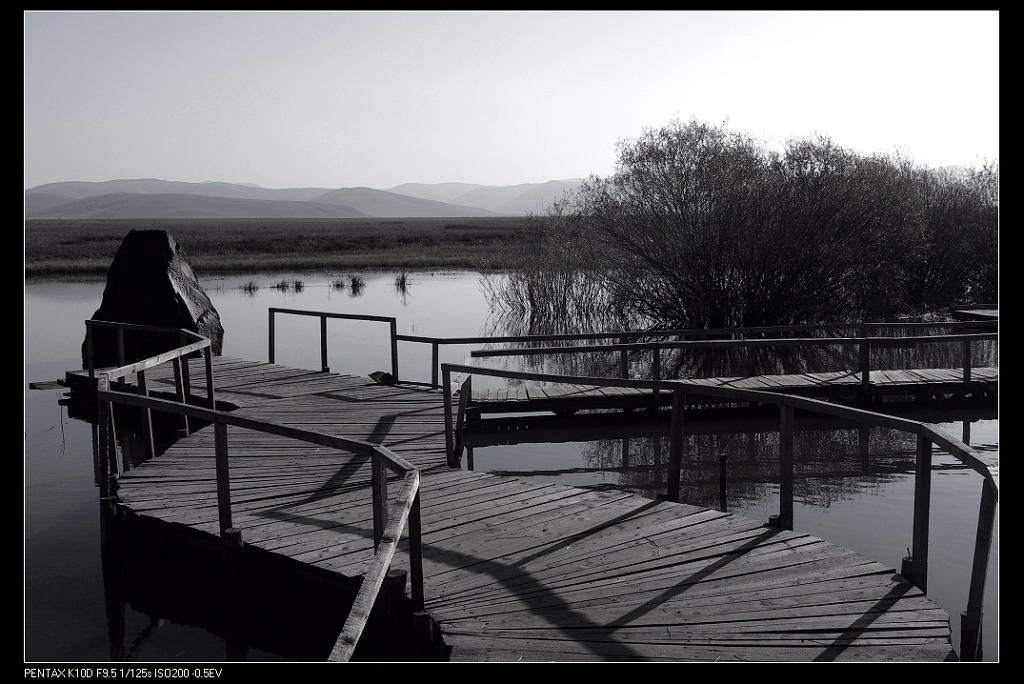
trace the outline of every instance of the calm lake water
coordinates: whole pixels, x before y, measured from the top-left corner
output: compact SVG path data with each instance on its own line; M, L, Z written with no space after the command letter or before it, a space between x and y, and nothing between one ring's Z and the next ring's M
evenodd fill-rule
M98 282L29 282L25 286L24 656L27 663L110 662L111 654L100 551L98 492L93 484L92 435L89 423L69 417L57 391L28 390L28 382L62 379L66 370L80 367L84 322L100 306L104 283ZM476 273L411 273L407 289L396 288L396 273L266 275L201 279L225 327L224 356L267 359L267 309L273 307L396 316L400 333L434 336L473 336L495 332L495 324ZM880 429L871 433L871 464L865 471L857 453L857 430L821 428L797 432L797 458L805 477L796 484L794 527L897 568L911 543L913 487L913 441ZM598 428L540 443L477 445L473 450L473 467L577 486L618 487L653 497L658 493L668 451L663 429L657 426L630 434ZM711 429L689 437L682 499L765 521L778 511L778 487L761 477L775 453L771 428L754 424ZM933 463L929 594L951 617L954 647L958 649L960 616L966 602L982 479L938 451ZM125 609L126 659L138 662L223 662L226 642L204 627L137 610L130 604ZM331 322L328 360L332 371L360 375L391 368L386 325L369 322ZM277 363L319 369L319 321L289 316L278 320ZM998 462L998 420L994 411L926 416ZM989 561L984 633L984 660L998 660L998 540ZM429 381L429 346L401 343L401 377ZM287 656L271 647L248 650L249 660L288 660ZM468 347L442 347L441 362L462 363ZM719 455L728 457L727 489L723 492L718 481ZM274 284L299 280L302 288L277 289ZM351 276L358 275L363 286L353 289ZM241 288L252 280L256 291Z

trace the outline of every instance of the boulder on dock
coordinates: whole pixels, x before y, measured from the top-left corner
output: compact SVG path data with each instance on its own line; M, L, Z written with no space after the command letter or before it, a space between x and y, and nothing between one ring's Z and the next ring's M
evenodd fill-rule
M218 314L196 277L184 251L174 238L163 230L133 230L125 236L109 268L101 305L91 317L95 320L184 329L197 333L211 340L213 353L218 356L221 352L224 331ZM155 355L183 345L179 334L126 332L124 336L124 363L129 363ZM93 332L94 367L102 368L120 365L114 329L103 326L95 326ZM83 368L88 368L88 343L82 342Z

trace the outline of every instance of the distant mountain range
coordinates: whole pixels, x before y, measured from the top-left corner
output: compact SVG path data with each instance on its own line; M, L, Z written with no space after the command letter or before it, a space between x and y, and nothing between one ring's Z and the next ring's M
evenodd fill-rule
M385 190L362 187L334 189L320 188L270 189L252 185L215 182L191 183L150 179L130 179L99 182L61 182L34 187L25 192L25 219L38 219L289 218L462 217L543 214L551 204L579 188L580 180L561 180L505 186L492 186L466 183L404 184Z

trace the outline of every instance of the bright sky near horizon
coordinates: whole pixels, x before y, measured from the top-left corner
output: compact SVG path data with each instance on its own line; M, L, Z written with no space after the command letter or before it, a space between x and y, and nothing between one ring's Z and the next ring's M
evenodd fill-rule
M788 139L820 135L863 153L901 153L923 166L975 165L999 159L999 11L527 11L147 12L25 11L24 16L24 187L63 181L98 181L127 178L254 183L268 188L365 186L384 189L403 183L459 182L504 185L613 173L618 143L678 119L720 124L778 146Z

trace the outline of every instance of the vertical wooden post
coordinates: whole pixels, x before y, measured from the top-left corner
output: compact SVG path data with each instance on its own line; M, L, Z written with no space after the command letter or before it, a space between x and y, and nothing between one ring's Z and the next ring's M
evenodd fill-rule
M125 365L124 341L124 330L120 327L116 327L116 340L118 363L118 367L121 367ZM117 384L119 389L124 390L125 378L122 374L118 379Z
M275 309L271 308L268 311L269 320L268 321L268 362L272 364L275 363Z
M187 403L184 387L182 365L183 359L179 357L172 360L175 383L175 392L176 400L180 403ZM189 433L189 429L188 416L183 413L179 415L179 422L178 437L186 437Z
M452 411L451 371L445 367L442 370L442 381L444 413L446 446L447 464L450 468L456 466L454 458L454 443Z
M86 322L87 333L86 336L86 361L88 369L88 377L91 382L95 377L93 342L93 326L91 320Z
M226 531L233 527L231 506L228 455L227 424L220 417L214 417L214 424L217 495L220 533L223 538Z
M464 430L466 419L466 413L468 405L472 392L472 375L465 380L460 389L460 395L457 414L455 423L454 446L454 459L456 464L461 460L464 443Z
M96 477L99 488L100 498L104 499L109 496L108 485L108 476L110 472L109 443L113 438L109 427L110 423L110 413L112 408L109 401L97 399L97 426L98 446L96 456L97 465L96 470ZM97 388L104 391L108 389L109 383L105 375L99 378Z
M655 343L652 351L653 355L652 360L652 379L656 381L661 381L661 354L660 345ZM659 398L660 390L656 387L653 391L654 409L657 410L660 404Z
M322 372L327 373L330 371L328 363L327 340L327 317L321 314L320 319L320 334L321 362Z
M984 592L989 559L993 537L996 511L997 495L993 482L987 478L983 483L970 586L967 609L961 613L961 632L960 657L961 661L980 661L982 657L982 625Z
M859 344L859 369L861 376L861 387L863 396L866 397L870 394L870 358L871 344L867 337L861 337Z
M682 453L683 453L685 397L682 390L673 390L670 435L670 450L667 480L667 498L674 502L679 502Z
M629 379L629 368L628 351L623 348L620 352L620 375L622 379ZM619 338L619 344L626 344L629 339L624 336Z
M125 615L124 604L121 598L121 561L117 541L117 524L115 486L110 486L111 496L100 500L101 532L101 563L108 633L111 660L117 662L125 660Z
M396 383L399 379L398 345L397 334L397 323L395 319L390 319L390 326L391 357L392 369L392 375Z
M439 344L436 340L432 342L431 382L433 389L438 387L439 352Z
M181 359L182 388L186 404L191 398L191 383L189 359L187 356Z
M428 662L436 660L439 656L438 651L438 643L439 637L432 617L429 612L421 610L413 613L413 659L418 662Z
M117 350L118 366L121 367L125 365L124 335L124 329L120 327L116 327L116 346Z
M465 447L466 455L467 468L470 472L474 470L474 456L473 447L467 446Z
M719 488L720 510L727 513L727 453L723 452L719 456Z
M930 495L932 452L932 444L924 435L918 435L915 480L912 550L911 555L903 558L901 574L923 591L927 592L930 503Z
M422 549L421 508L418 482L417 492L413 500L408 519L409 537L409 546L412 610L414 612L422 611L425 605Z
M111 473L110 442L114 437L111 433L110 422L111 405L109 401L100 401L97 408L99 413L97 424L99 435L99 447L96 452L97 470L96 482L99 486L99 498L104 499L110 496L108 475Z
M654 484L655 488L660 489L662 480L661 463L662 439L659 435L652 438L652 454L654 477Z
M971 341L966 339L961 341L962 349L963 377L964 389L964 393L969 393L971 389L972 362L971 357Z
M625 468L629 467L629 446L630 440L627 436L622 439L622 450L621 467Z
M227 626L226 645L227 660L233 662L246 661L248 649L243 611L243 567L242 556L243 544L241 530L232 527L222 531L222 551L226 582L225 611L225 622Z
M780 407L780 512L778 516L772 516L769 522L774 526L789 530L793 530L793 497L794 475L793 432L794 411L793 407L784 403Z
M373 450L371 457L371 480L373 500L373 523L374 527L373 538L374 549L376 550L383 537L388 521L388 492L387 471L383 459Z
M206 387L208 395L208 405L210 409L216 409L215 390L212 363L212 351L210 347L206 347L204 351L206 382Z
M147 407L141 407L140 411L143 425L145 446L149 458L155 458L156 454L155 449L152 418L152 410ZM148 398L149 394L145 371L140 369L137 374L137 381L140 394L144 397Z

